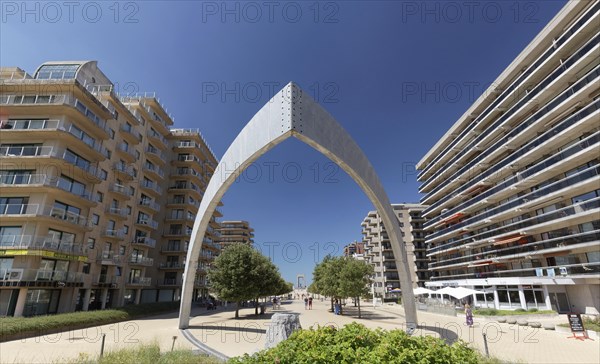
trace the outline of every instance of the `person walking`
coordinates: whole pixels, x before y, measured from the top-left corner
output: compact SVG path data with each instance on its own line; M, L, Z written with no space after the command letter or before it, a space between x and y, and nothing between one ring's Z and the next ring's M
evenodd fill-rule
M312 310L312 307L313 299L314 298L310 297L309 296L308 303L309 310Z
M473 324L473 314L471 308L469 304L467 304L466 303L465 308L466 323L468 326L472 326Z
M305 297L304 299L305 305L305 310L308 309L309 301L309 299Z

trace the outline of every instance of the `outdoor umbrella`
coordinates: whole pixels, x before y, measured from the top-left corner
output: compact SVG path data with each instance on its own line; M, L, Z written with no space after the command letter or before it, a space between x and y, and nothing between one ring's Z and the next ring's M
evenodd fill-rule
M417 288L413 290L414 294L415 295L417 295L426 294L434 293L437 292L426 288L420 287Z
M469 288L461 287L455 287L453 293L448 293L452 296L458 299L461 299L468 296L475 294L482 294L485 292L474 290Z

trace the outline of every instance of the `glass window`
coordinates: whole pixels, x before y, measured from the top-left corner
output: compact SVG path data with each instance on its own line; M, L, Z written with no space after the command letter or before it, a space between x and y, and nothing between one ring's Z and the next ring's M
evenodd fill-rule
M20 226L0 226L0 246L14 246L15 244L19 244L21 239L22 229Z
M96 242L94 238L88 238L87 242L88 248L89 249L94 249L95 247L95 242Z
M98 224L99 226L99 222L100 216L96 214L93 214L92 217L92 224L97 226Z

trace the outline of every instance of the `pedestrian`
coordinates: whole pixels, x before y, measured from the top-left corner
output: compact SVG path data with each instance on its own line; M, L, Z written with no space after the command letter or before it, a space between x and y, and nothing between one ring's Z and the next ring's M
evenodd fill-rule
M310 296L308 300L309 310L313 310L312 309L313 298L311 297Z
M473 324L473 314L471 308L469 304L466 304L465 307L466 323L468 326L472 326Z
M305 305L305 310L308 309L309 301L309 299L305 297L304 299Z
M341 311L341 306L338 300L339 299L335 299L334 304L334 314L336 315L340 315Z

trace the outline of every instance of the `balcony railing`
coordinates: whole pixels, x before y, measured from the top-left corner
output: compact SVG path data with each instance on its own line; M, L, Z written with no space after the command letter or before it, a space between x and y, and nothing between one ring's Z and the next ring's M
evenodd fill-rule
M131 135L132 136L137 140L140 141L142 140L142 135L136 130L132 127L125 124L123 124L120 126L120 130Z
M160 141L164 146L168 145L168 143L166 139L163 136L156 132L151 131L153 130L148 130L147 135L148 137L153 138Z
M105 210L106 213L119 216L120 217L125 217L129 216L129 213L127 209L126 208L122 208L112 207L108 206Z
M23 269L13 268L11 269L0 269L0 281L15 281L19 282L34 281L45 281L71 283L79 283L83 282L83 274L81 273L57 270L35 269Z
M129 262L130 264L146 266L152 266L153 264L153 260L152 258L136 256L131 256L129 260Z
M123 239L125 237L125 233L121 229L107 228L103 230L101 234L103 237L119 239Z
M161 281L160 279L159 281L159 285L168 286L181 286L182 284L181 280L180 279L172 278L166 278Z
M43 236L21 235L4 235L0 237L0 249L12 249L43 250L47 250L60 252L77 255L83 255L87 254L87 249L80 244L74 243L70 241L63 241Z
M44 174L17 173L0 173L0 186L13 185L44 185L49 177Z
M104 264L121 264L123 260L123 256L118 254L114 254L116 253L112 251L100 251L102 252L98 252L97 259L97 261L101 261L103 265Z
M480 244L484 244L488 243L490 239L507 234L512 233L517 234L522 229L530 229L534 228L538 225L555 220L578 215L598 209L600 206L600 197L576 203L570 206L545 213L510 224L496 228L471 236L432 248L428 251L428 255L438 252L457 247L464 244L468 243L473 246Z
M155 221L150 219L138 219L136 222L136 224L144 226L147 226L153 229L159 228L158 227L158 222Z
M154 248L156 244L156 240L152 238L148 237L140 236L136 236L132 242L132 244L134 244L143 245L152 248Z
M164 269L184 269L185 267L185 263L173 262L168 262L164 263L160 263L159 268Z
M160 168L156 166L149 165L145 164L143 168L144 171L147 172L153 173L161 177L162 178L164 178L165 175L163 170Z
M121 276L117 276L105 274L100 274L93 277L93 283L95 284L110 285L115 285L115 287L121 284L123 279Z
M132 196L130 189L127 186L114 183L110 185L109 191L117 193L129 198Z
M156 211L160 211L161 207L158 203L155 202L150 199L143 199L139 201L139 205L142 206L148 207L153 210Z
M165 156L163 152L156 148L154 148L149 146L145 149L146 153L156 156L158 159L163 160L165 159Z
M89 225L87 218L83 216L64 209L52 206L47 206L43 207L38 204L0 204L0 215L25 215L48 216L60 220L66 221L73 224L88 227Z
M134 160L138 158L137 157L135 153L133 151L131 147L124 143L120 143L117 148L120 151L124 153Z
M151 181L143 180L140 184L141 187L147 189L151 190L159 194L162 194L162 188L156 183Z
M146 286L150 286L152 282L150 277L130 277L128 281L127 282L128 285Z

